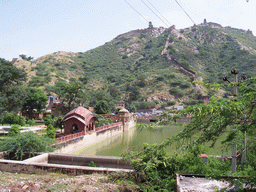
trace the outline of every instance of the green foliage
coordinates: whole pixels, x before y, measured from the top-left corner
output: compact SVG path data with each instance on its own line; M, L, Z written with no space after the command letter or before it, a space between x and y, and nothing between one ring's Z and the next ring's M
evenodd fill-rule
M183 101L184 104L187 105L194 105L202 103L204 103L204 101L202 100L191 99L187 101Z
M135 102L133 102L133 103L137 109L145 109L154 108L156 105L156 103L152 101L153 102L149 101L140 101L142 102L137 101Z
M105 118L101 115L97 114L94 115L98 118L98 121L95 122L95 126L98 127L105 125L112 124L113 122L114 121L110 118Z
M23 105L22 111L23 110L28 112L30 119L34 111L34 109L41 111L45 106L47 102L47 97L41 89L35 88L28 88L26 89L27 93L27 96Z
M130 112L136 112L137 110L137 109L134 103L133 102L131 103L126 103L126 109Z
M97 114L109 114L111 112L110 109L110 108L107 102L103 100L99 101L98 102L95 106L94 109Z
M48 134L46 134L47 136L48 137L52 139L56 138L55 137L55 130L52 124L49 124L47 127L46 133Z
M0 112L7 111L15 111L15 112L19 111L23 103L26 96L26 91L25 93L23 86L22 88L22 84L26 79L26 74L24 70L19 69L13 65L13 63L0 58Z
M172 118L174 121L178 118L191 115L191 119L190 123L186 125L185 129L174 138L174 140L187 140L187 147L194 146L200 144L209 143L213 146L218 138L220 138L225 132L226 136L222 143L222 144L228 148L236 143L239 150L243 150L244 146L242 142L245 136L245 132L250 136L246 136L247 144L247 165L242 164L241 168L245 167L243 171L238 170L237 175L243 174L249 177L240 180L242 181L250 183L251 187L256 186L255 179L256 174L255 161L256 156L255 151L255 142L256 110L255 106L256 96L256 78L250 78L240 83L238 96L233 99L217 99L212 97L210 103L197 105L187 107L187 109L180 111L170 111ZM199 137L195 137L195 135L200 135Z
M184 92L180 89L176 87L172 88L169 90L169 93L177 97L181 97L184 96Z
M30 61L34 59L33 57L29 56L28 57L24 54L22 54L18 56L24 60L29 61Z
M97 164L92 161L87 165L90 167L99 167Z
M20 126L16 124L15 124L13 125L12 125L8 133L8 135L12 136L19 135L20 135Z
M220 161L212 157L207 164L198 156L205 152L205 148L201 146L192 147L189 150L182 153L176 153L170 154L166 153L164 149L168 145L162 144L158 145L156 144L150 145L145 143L143 150L138 152L134 151L131 151L123 155L124 160L130 160L130 165L136 170L133 174L133 180L135 180L140 187L140 190L145 191L176 191L176 174L206 174L210 171L212 176L216 173L225 175L228 173L228 169L230 169L230 163Z
M176 104L176 101L167 101L167 104L168 106L172 106Z
M31 125L29 126L34 126L36 123L34 117L33 119L29 119L27 120L27 124Z
M17 124L21 126L25 126L26 122L25 124L25 117L20 116L13 113L7 112L5 113L4 113L0 115L0 119L2 124Z
M70 111L72 107L81 103L84 103L86 99L86 94L85 96L83 84L79 81L72 79L71 78L70 83L67 83L63 81L59 81L58 84L55 84L54 91L59 97L62 101L64 105L67 105L69 111Z
M0 146L0 151L6 151L9 159L14 159L23 160L23 159L26 153L29 157L34 156L35 156L36 152L50 152L54 151L53 146L52 148L53 140L46 137L40 137L36 134L32 132L30 132L23 134L8 138L1 141Z
M62 116L57 117L53 117L55 116L53 115L48 114L44 119L44 123L47 127L51 124L54 128L62 128L62 122L61 124Z

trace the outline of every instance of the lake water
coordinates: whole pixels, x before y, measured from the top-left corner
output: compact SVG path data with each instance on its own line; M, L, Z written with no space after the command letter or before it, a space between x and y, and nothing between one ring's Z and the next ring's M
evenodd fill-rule
M96 144L90 146L76 152L73 154L87 155L110 156L121 156L122 152L126 150L138 150L143 147L143 143L147 143L151 144L156 143L160 143L166 139L175 135L179 133L183 128L182 126L166 126L156 131L151 131L145 129L141 131L136 128L132 128L129 132L124 132L109 138ZM211 148L207 153L209 155L231 155L226 152L222 152L219 140L216 144L214 149ZM167 148L168 153L169 152L177 150L175 145Z

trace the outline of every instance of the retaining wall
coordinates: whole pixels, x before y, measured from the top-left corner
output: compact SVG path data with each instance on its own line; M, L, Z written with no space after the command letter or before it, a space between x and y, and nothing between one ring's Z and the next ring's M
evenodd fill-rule
M54 151L57 153L62 153L69 154L82 149L96 143L113 136L115 135L123 132L123 125L121 124L114 126L106 129L100 130L96 132L93 132L90 134L82 136L63 142L62 142L57 145L56 146L57 149Z

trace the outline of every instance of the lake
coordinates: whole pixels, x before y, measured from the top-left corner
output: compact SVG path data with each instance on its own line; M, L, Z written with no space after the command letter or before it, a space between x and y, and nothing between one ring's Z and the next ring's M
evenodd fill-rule
M143 147L143 143L147 143L151 144L156 143L160 143L166 139L175 135L182 131L183 127L181 126L164 126L160 129L155 131L146 130L148 129L138 130L137 128L133 128L128 132L124 132L112 137L110 137L105 140L85 148L74 153L74 154L85 155L111 156L121 156L122 152L126 150L138 150ZM226 152L222 152L220 147L221 145L219 140L213 149L211 147L207 153L209 155L230 155L231 153ZM171 146L167 148L167 152L175 151L177 146Z

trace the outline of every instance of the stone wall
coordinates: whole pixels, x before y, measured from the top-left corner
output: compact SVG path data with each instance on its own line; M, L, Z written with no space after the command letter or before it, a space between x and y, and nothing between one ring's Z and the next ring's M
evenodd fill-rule
M81 166L53 164L39 163L30 163L22 161L2 160L0 158L0 170L6 172L20 173L39 174L44 174L50 172L65 174L72 175L79 175L95 173L100 173L105 174L119 171L130 172L133 170L129 169L108 168L102 167L85 167Z

